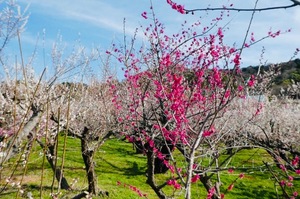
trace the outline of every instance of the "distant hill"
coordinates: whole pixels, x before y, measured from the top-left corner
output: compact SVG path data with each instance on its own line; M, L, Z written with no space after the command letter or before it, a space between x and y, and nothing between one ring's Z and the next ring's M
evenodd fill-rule
M260 69L260 73L264 73L270 70L270 67L273 66L274 71L278 74L273 77L272 78L272 84L271 89L273 94L278 95L280 91L281 88L285 89L289 87L293 84L293 82L297 84L298 82L300 85L300 59L296 59L288 62L284 62L276 64L271 64L259 67L260 66L251 66L244 68L242 68L242 73L245 78L246 78L252 75L256 75Z

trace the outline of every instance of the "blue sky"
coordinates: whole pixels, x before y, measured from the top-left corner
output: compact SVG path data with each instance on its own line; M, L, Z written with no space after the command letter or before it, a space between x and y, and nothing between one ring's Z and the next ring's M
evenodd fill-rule
M29 4L28 12L30 16L25 32L21 36L22 44L25 57L30 55L37 46L37 53L34 64L37 69L43 62L42 54L43 46L42 38L45 36L46 65L50 64L51 49L53 45L57 40L58 34L61 35L63 43L68 51L78 40L88 48L95 46L104 51L111 46L113 40L116 44L123 39L123 19L126 18L126 29L128 36L132 35L135 29L141 25L146 25L151 22L141 18L141 13L149 10L150 5L148 0L39 0L20 0L18 1L23 9ZM255 15L252 29L257 39L261 36L265 36L269 29L276 30L285 30L291 28L292 32L281 36L275 39L268 39L245 51L242 58L242 62L244 66L259 64L259 59L263 45L266 50L264 57L265 62L272 63L288 61L296 48L300 48L300 6L292 9L261 12ZM197 12L193 15L182 15L172 10L167 4L165 0L152 0L157 17L163 22L168 29L175 32L180 30L180 24L185 20L192 22L198 20L200 16L203 23L209 23L211 18L217 12ZM230 17L224 19L222 23L229 23L226 38L227 44L240 43L242 40L250 18L251 13L235 12L231 12ZM198 8L210 6L215 6L219 7L224 4L228 4L228 0L204 0L200 1L194 0L173 0L176 2L184 4L186 8ZM259 7L290 4L289 0L259 0ZM237 7L253 7L255 0L232 0L231 2ZM38 44L36 45L38 34L40 38ZM18 52L11 50L12 54ZM15 49L12 44L10 49ZM143 40L142 35L138 39Z

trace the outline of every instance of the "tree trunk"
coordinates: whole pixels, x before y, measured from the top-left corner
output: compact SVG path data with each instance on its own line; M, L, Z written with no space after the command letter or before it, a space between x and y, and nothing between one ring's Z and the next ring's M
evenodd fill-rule
M87 197L89 194L85 192L83 192L73 197L72 199L76 199L87 198Z
M88 192L94 195L98 194L97 193L97 177L95 172L95 168L93 158L94 154L94 150L89 148L88 144L89 142L88 136L89 130L85 127L82 135L81 142L81 151L85 166L85 168L88 180Z
M162 159L155 157L154 162L154 173L157 174L161 174L165 173L170 169L165 165L164 160L170 160L170 151L173 151L174 147L174 145L168 143L167 146L164 142L159 148L160 148L160 151L164 156L166 158ZM150 151L151 149L147 145L144 147L149 148Z
M168 199L168 198L163 192L156 184L154 178L154 152L153 154L152 150L148 150L146 154L147 154L147 181L146 181L151 187L155 192L157 196L161 199Z
M46 147L48 147L48 150L46 152L46 156L47 160L51 167L53 171L58 182L59 182L61 178L60 189L70 190L71 188L67 181L67 180L64 176L63 172L58 168L55 168L55 159L52 157L55 157L54 151L55 147L54 145L50 144ZM44 149L45 146L44 145L41 141L38 140L38 142L43 149Z
M134 141L133 146L136 151L136 154L143 154L144 150L143 144L142 141L138 140L136 141Z
M209 177L205 174L201 175L200 176L200 180L204 186L207 191L208 194L209 192L214 186L210 180L210 177ZM216 196L219 194L215 192L211 198L212 199L217 199L220 197Z
M19 148L21 143L28 137L30 132L34 129L40 120L41 115L42 117L43 112L39 110L35 110L35 108L31 117L27 123L25 124L23 128L19 129L19 131L14 135L13 136L6 149L1 153L3 154L1 158L0 156L0 165L1 165L17 154L19 153Z

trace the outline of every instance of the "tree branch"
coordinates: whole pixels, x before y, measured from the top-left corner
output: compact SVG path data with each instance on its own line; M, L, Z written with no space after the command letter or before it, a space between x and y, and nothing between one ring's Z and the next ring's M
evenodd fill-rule
M222 7L208 8L190 9L185 9L186 13L193 13L197 11L216 11L225 10L241 12L247 12L264 11L273 10L282 9L286 9L298 6L300 6L300 1L296 0L289 0L294 3L290 4L292 5L278 6L271 7L259 8L234 8Z

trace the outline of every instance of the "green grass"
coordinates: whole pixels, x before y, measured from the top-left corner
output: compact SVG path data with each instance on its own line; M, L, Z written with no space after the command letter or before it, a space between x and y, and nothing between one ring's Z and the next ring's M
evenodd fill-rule
M109 198L116 199L120 199L127 198L131 199L140 198L136 193L129 189L129 185L137 187L141 192L147 194L148 199L156 199L157 197L150 187L146 183L146 178L145 174L146 168L146 158L141 154L135 154L131 144L121 141L113 139L106 142L96 154L95 160L96 164L96 171L98 178L98 185L100 189L109 192ZM228 186L238 177L239 173L244 172L246 176L242 179L238 179L233 190L226 193L226 198L276 198L274 184L269 174L264 171L265 167L258 171L257 166L262 165L262 160L271 161L267 154L262 150L253 149L242 151L231 159L228 167L246 167L251 169L246 169L237 170L232 174L225 171L221 173L221 177L223 185L220 191L225 192ZM80 150L80 143L78 139L68 137L67 141L66 156L64 166L64 174L70 184L76 179L78 181L73 186L73 191L62 191L60 198L69 198L79 193L87 188L87 181L85 177L85 172ZM27 172L25 173L22 185L23 194L19 194L19 198L25 197L28 192L32 193L34 198L39 198L43 156L40 147L35 145L29 159ZM51 186L53 177L53 173L47 161L45 163L44 176L43 181L42 198L50 198ZM3 168L1 172L1 188L3 187L5 179L12 173L16 159L8 162ZM193 184L193 198L206 198L206 192L200 182ZM17 188L10 185L0 194L0 198L7 199L16 197ZM15 182L19 182L24 172L24 168L19 165L12 179ZM159 182L164 182L172 175L169 173L157 175ZM60 137L59 154L59 158L62 154L62 137ZM183 198L181 190L174 193L176 198ZM166 187L164 191L171 194L174 190L170 187ZM296 187L300 187L298 181L294 183ZM60 157L57 165L61 165L61 159ZM55 190L57 190L57 182L55 182ZM122 185L117 185L118 180ZM104 198L99 196L97 198Z

